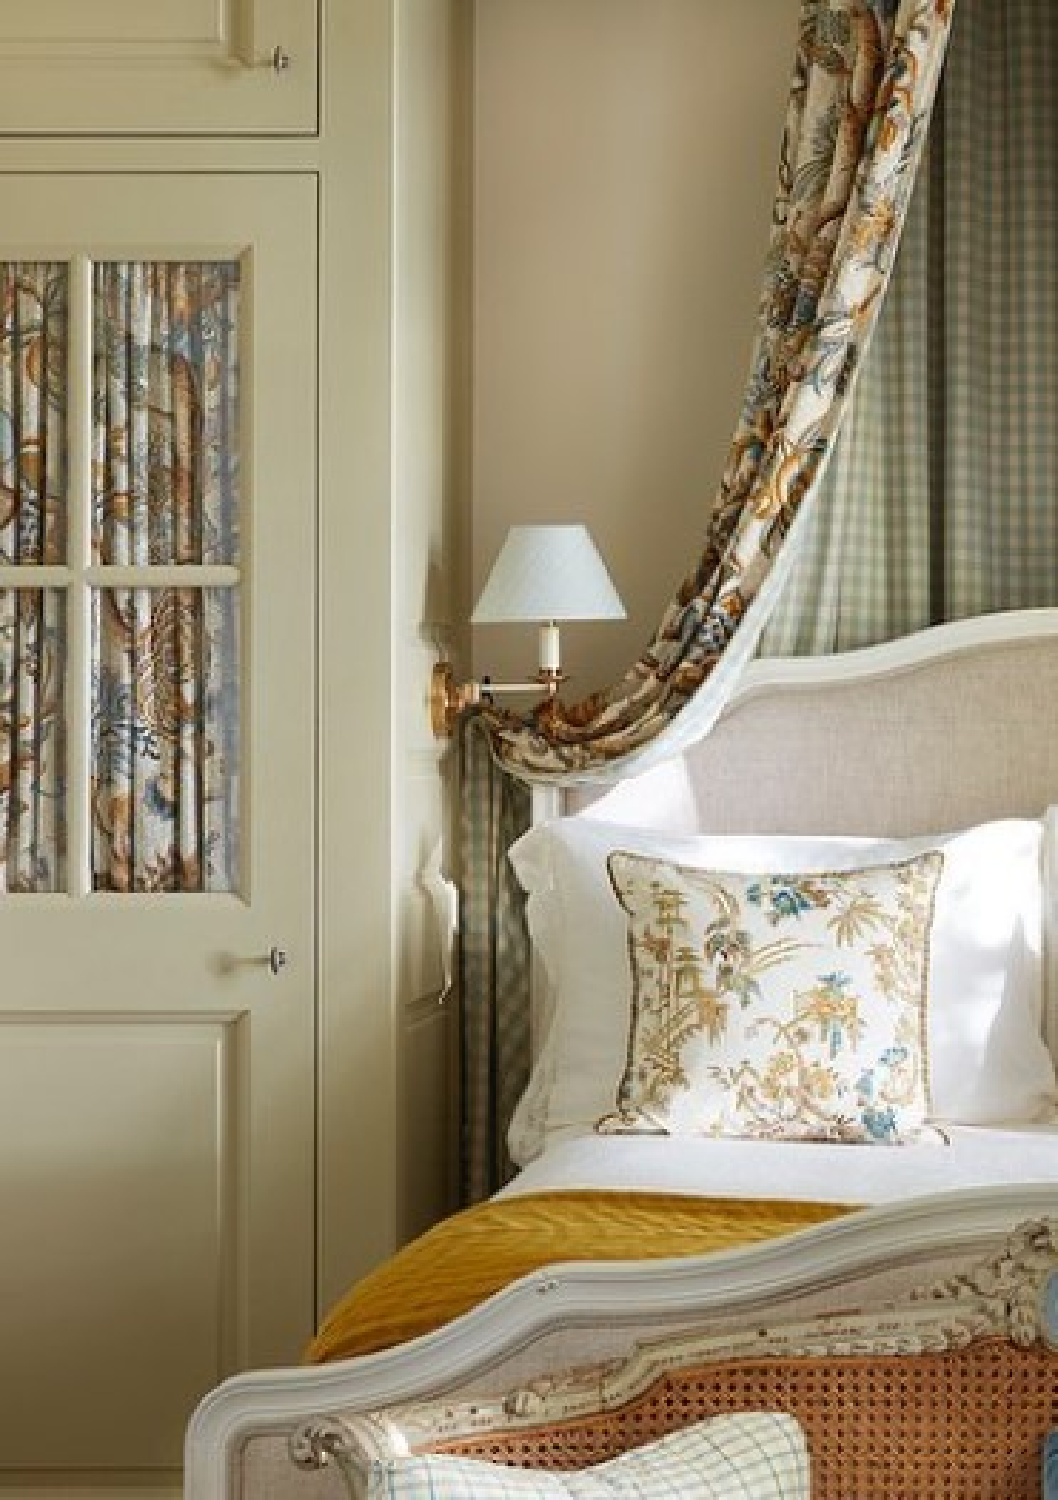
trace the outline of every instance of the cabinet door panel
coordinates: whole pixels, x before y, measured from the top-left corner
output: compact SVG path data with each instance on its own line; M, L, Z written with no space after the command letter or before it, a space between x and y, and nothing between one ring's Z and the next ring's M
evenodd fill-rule
M183 1431L194 1403L226 1374L246 1366L294 1362L313 1327L315 1260L315 744L316 180L313 174L8 175L0 231L0 485L13 516L0 530L0 1045L0 1496L151 1496L178 1485Z
M318 0L90 0L36 0L32 6L8 4L0 7L0 134L94 133L173 134L313 133L317 129Z

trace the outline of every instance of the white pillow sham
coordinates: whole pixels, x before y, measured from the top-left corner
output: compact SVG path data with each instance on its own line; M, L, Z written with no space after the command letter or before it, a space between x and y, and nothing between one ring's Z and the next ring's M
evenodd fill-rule
M809 1461L805 1437L796 1419L787 1414L758 1412L717 1416L672 1433L605 1462L579 1470L562 1472L525 1469L450 1455L420 1455L378 1461L371 1465L365 1491L358 1473L342 1465L353 1500L807 1500L809 1493Z
M944 867L937 893L931 952L928 1044L933 1119L966 1125L1052 1119L1058 1100L1053 1062L1042 1039L1042 823L1034 820L1003 820L949 835L897 841L859 838L678 835L572 817L532 828L510 850L513 867L528 896L528 917L535 961L541 961L554 996L547 1041L511 1133L512 1156L523 1165L549 1141L589 1130L608 1108L626 1060L631 989L626 919L608 881L607 857L618 849L701 868L753 873L847 870L911 857L934 848L944 853Z

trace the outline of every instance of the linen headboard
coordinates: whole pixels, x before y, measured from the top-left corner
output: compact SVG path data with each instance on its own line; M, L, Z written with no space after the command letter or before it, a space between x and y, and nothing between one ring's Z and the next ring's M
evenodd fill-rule
M1051 895L1045 914L1046 1037L1058 1061L1058 815L1053 810L1058 801L1058 608L1004 613L938 626L888 644L828 657L757 661L751 665L711 734L671 760L609 788L575 787L564 794L566 812L664 830L754 833L902 836L952 831L1000 817L1047 817L1044 878Z

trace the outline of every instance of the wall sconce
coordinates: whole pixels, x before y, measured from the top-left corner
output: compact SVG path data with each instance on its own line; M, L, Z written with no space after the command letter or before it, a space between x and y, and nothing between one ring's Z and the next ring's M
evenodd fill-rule
M451 663L442 660L433 667L430 696L431 723L436 736L451 735L461 712L495 693L538 693L554 698L565 675L561 668L559 621L623 619L627 614L604 564L585 526L577 524L511 526L472 614L472 623L537 623L539 627L539 671L527 682L495 683L486 678L456 684Z

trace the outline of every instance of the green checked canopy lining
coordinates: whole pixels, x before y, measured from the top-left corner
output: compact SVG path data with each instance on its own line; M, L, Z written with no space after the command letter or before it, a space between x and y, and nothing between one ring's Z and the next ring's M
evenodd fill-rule
M763 655L817 655L892 639L935 623L1006 609L1058 604L1058 34L1058 5L1049 0L959 0L943 76L884 308L798 550L797 561L761 639Z
M526 780L612 780L665 758L708 732L757 642L787 576L889 281L952 24L952 0L803 0L792 86L780 157L770 245L748 387L718 495L708 513L706 544L696 567L676 593L648 647L617 684L570 707L551 701L528 716L491 708L464 719L461 747L463 797L461 904L461 1177L464 1202L484 1197L510 1175L505 1127L527 1075L529 1058L529 963L524 911L505 852L530 818Z

